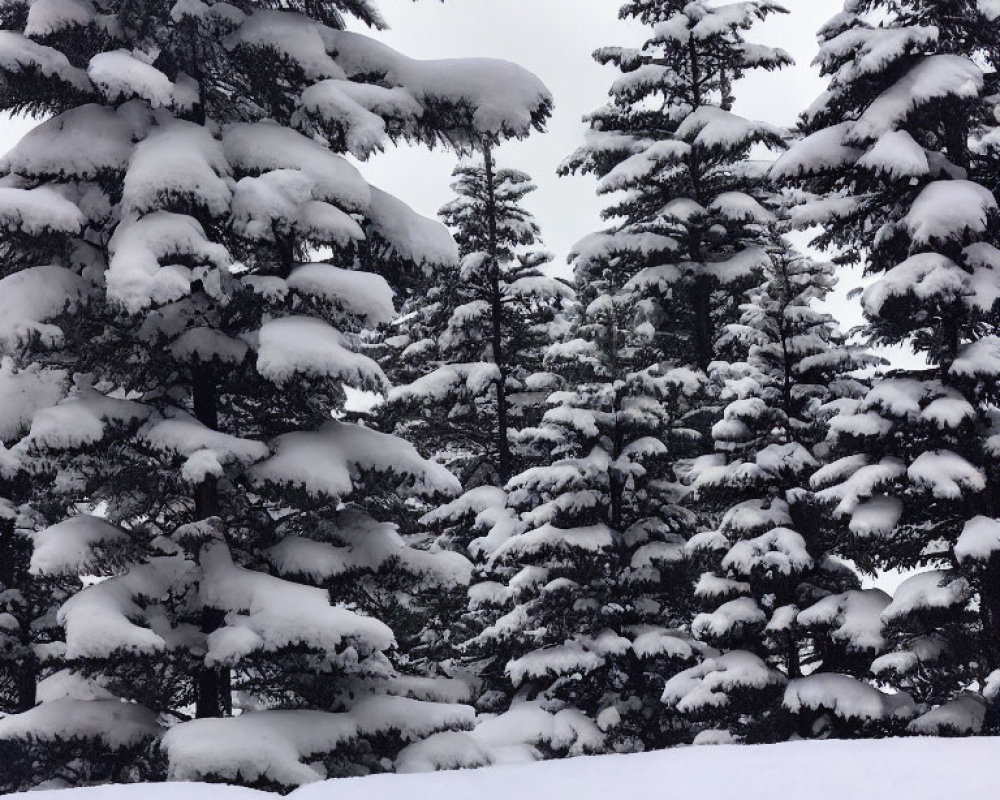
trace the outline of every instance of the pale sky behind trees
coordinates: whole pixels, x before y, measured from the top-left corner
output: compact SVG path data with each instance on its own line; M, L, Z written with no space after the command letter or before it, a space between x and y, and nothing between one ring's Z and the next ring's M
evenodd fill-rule
M607 102L609 87L618 74L614 68L602 66L592 60L593 50L606 45L640 45L649 29L618 20L619 0L380 0L379 5L391 29L378 36L391 46L413 58L490 57L512 60L539 75L554 95L557 108L546 132L502 147L497 154L498 164L530 172L540 189L525 203L538 218L547 247L556 255L556 269L566 275L565 256L576 241L604 225L599 215L608 198L597 197L593 179L556 176L558 165L582 143L586 127L582 117ZM789 126L823 89L823 83L810 65L817 51L816 30L843 7L843 0L784 0L788 15L775 15L749 35L753 41L786 49L796 61L796 66L779 72L752 74L738 88L736 114ZM445 151L430 152L404 148L375 156L363 168L368 179L407 201L423 214L432 215L451 197L449 182L455 156Z

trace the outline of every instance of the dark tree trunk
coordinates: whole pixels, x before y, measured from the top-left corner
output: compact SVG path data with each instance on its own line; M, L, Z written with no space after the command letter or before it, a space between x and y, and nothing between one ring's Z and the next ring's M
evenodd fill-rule
M231 677L229 669L204 666L198 670L196 678L196 716L200 718L225 716L231 713ZM218 429L217 388L215 378L210 368L203 366L195 366L193 376L193 403L195 415L202 424L214 430ZM195 490L195 517L201 520L218 515L220 510L217 478L208 475ZM225 612L212 608L203 608L200 630L207 635L218 629L224 624Z
M498 473L502 485L506 484L513 475L513 461L508 437L509 427L509 413L506 382L509 372L503 338L503 299L500 275L499 250L497 235L497 209L494 166L490 144L484 142L483 148L488 197L487 202L490 268L490 297L493 359L499 372L496 384Z

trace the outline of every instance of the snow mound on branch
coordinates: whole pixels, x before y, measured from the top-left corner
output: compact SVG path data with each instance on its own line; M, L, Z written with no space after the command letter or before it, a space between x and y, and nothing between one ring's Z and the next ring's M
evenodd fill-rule
M443 466L423 459L412 445L402 439L357 425L331 421L317 431L289 433L272 442L273 456L251 468L251 475L258 482L302 487L311 494L342 498L350 495L364 473L396 474L401 480L400 490L405 494L433 494L456 495L462 490L458 480Z
M891 597L880 589L853 590L837 595L831 595L824 598L797 614L796 623L807 628L825 627L830 629L830 636L836 641L843 641L851 651L880 651L884 645L882 613L891 601Z
M375 234L386 243L391 250L403 259L417 263L444 266L457 265L459 261L458 247L447 228L441 222L421 216L400 200L387 193L372 186L371 191L371 202L368 212L369 220Z
M388 388L388 379L375 361L350 349L350 342L341 332L319 319L306 316L291 316L272 320L265 323L258 332L257 371L265 378L280 386L301 375L322 379L331 377L357 389L383 391Z
M76 739L94 740L113 750L136 746L144 741L153 739L160 731L155 712L138 705L110 699L85 700L69 699L56 699L38 705L26 712L0 718L0 741L31 739L52 742Z
M956 240L969 233L982 234L986 232L990 218L998 212L997 201L990 190L975 182L963 180L944 180L932 182L924 188L914 201L902 222L916 246L927 246L937 242Z
M914 575L907 579L896 589L892 601L882 612L883 621L891 622L923 610L948 609L965 603L972 595L972 589L968 581L947 570L930 570Z
M783 706L794 713L805 709L828 712L842 719L852 719L866 721L874 721L913 716L915 705L913 699L905 693L891 694L882 693L868 684L850 676L832 673L822 673L808 676L790 681L786 689L783 701Z
M343 269L326 263L306 263L295 267L286 282L288 287L304 295L315 297L337 307L345 313L361 317L364 325L372 327L391 322L395 315L393 290L382 275L356 270Z
M129 161L138 131L135 123L130 116L100 105L88 104L67 111L41 123L26 134L0 161L0 171L26 176L52 176L88 179L103 173L123 170Z
M696 666L676 674L667 681L661 698L663 702L683 713L697 714L713 708L723 708L729 705L731 693L748 690L759 690L785 685L786 679L782 674L772 669L756 655L748 651L734 650L715 658L708 658Z
M395 732L408 741L448 728L472 727L475 711L469 706L425 702L401 697L365 697L347 712L335 713L307 710L274 710L251 712L227 719L200 719L180 724L167 731L160 744L168 759L168 780L187 781L209 778L255 782L264 779L289 789L324 779L327 773L319 756L334 754L340 746L357 738Z
M1000 552L1000 520L983 516L977 516L966 523L960 536L954 548L954 554L959 563L970 561L987 562L996 552Z
M91 387L85 385L78 387L75 394L59 404L39 411L33 419L26 443L34 447L54 449L68 449L96 443L103 438L109 426L130 424L146 418L150 412L149 408L135 402L105 396Z
M959 735L966 736L978 735L983 731L988 706L983 696L967 693L924 714L913 720L906 728L909 732L925 736Z
M58 370L47 370L31 368L15 372L12 359L4 357L0 362L0 441L9 441L19 437L28 431L35 413L57 404L64 395L65 374ZM2 298L2 281L0 281L0 298Z
M75 577L99 568L98 557L95 548L127 539L127 534L122 530L98 517L81 514L32 534L34 547L30 562L30 572L35 575L60 576L64 575Z
M304 576L315 582L324 582L355 570L377 570L395 562L419 579L429 578L436 584L467 586L471 580L472 564L460 554L444 550L426 551L408 547L395 524L377 521L363 512L347 509L338 513L331 530L316 531L317 536L329 537L339 543L289 536L269 551L268 558L281 576Z
M305 763L311 756L332 751L357 735L357 726L349 715L304 710L249 712L229 719L199 719L177 725L166 732L159 744L168 760L167 777L174 781L193 781L209 777L250 782L266 779L283 786L293 787L323 779L327 776L321 766Z
M79 232L86 221L84 215L77 206L52 189L45 187L26 189L3 187L0 190L0 226L10 231L18 231L28 236L39 237L55 234L75 234Z
M107 275L108 294L112 299L120 301L130 313L136 313L154 304L164 304L181 298L189 294L192 275L190 268L175 264L160 265L163 261L178 257L199 260L209 267L226 268L231 260L227 250L223 246L209 241L200 223L192 217L158 210L134 222L122 222L108 244L111 259Z
M234 564L227 546L221 542L208 545L200 556L205 576L201 586L201 597L206 606L227 611L225 626L209 634L206 661L210 664L234 665L252 652L281 650L286 647L301 646L323 652L336 652L346 640L364 652L388 649L394 642L394 634L384 623L342 607L330 605L328 590L287 581L267 574L246 569Z

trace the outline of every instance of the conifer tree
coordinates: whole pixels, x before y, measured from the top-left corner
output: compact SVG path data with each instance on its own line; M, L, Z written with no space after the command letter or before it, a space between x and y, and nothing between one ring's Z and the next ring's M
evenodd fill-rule
M914 572L880 614L889 651L873 663L873 675L929 704L956 704L912 722L912 731L969 733L983 730L988 716L984 697L960 695L967 686L985 687L1000 665L999 527L995 517L996 476L994 452L997 387L996 351L1000 216L995 195L995 98L983 65L997 65L996 9L984 2L852 2L821 31L820 67L829 80L829 91L802 116L803 137L775 166L774 175L804 190L796 216L801 224L822 224L818 245L839 248L843 262L862 262L873 280L861 298L873 343L908 346L927 360L926 368L892 371L877 381L867 396L833 423L832 442L840 456L813 481L850 538L849 554L868 572L888 567Z
M657 708L665 677L692 660L699 645L681 631L690 609L683 562L685 541L695 530L695 516L682 504L683 488L675 464L702 452L713 415L706 370L717 357L721 325L734 320L741 296L770 261L766 248L768 213L761 203L760 171L746 165L754 145L781 145L780 130L732 114L733 83L752 68L777 69L790 61L783 51L745 43L744 31L781 7L767 1L715 8L707 2L654 1L625 3L620 13L653 29L639 48L602 48L594 57L622 71L611 90L612 103L591 115L587 142L566 164L562 171L595 175L602 194L617 193L605 213L619 223L582 241L573 254L579 306L571 331L548 352L546 368L560 378L540 426L521 432L525 443L550 449L559 460L515 475L508 486L523 529L494 552L490 562L501 578L493 596L508 612L479 636L479 646L491 649L518 696L579 709L598 720L617 749L644 749L685 739L687 730Z
M550 328L560 320L560 307L572 295L565 283L545 276L543 267L552 257L541 248L540 229L522 202L535 188L528 174L495 166L490 143L482 143L483 163L461 163L454 171L456 197L441 209L441 217L453 232L462 258L461 267L431 285L419 287L404 305L399 327L407 332L389 339L390 355L385 361L390 378L396 385L390 396L387 424L448 466L469 490L484 485L503 486L520 464L511 443L535 405L525 380L541 368L541 357L552 336Z
M722 384L721 398L727 402L723 419L713 427L717 454L700 460L693 471L693 488L699 503L716 512L719 528L697 534L687 543L694 569L703 571L695 591L705 610L693 620L693 634L710 648L704 661L668 681L663 700L707 727L698 736L718 741L738 737L751 741L780 739L792 732L784 726L781 700L784 683L821 685L826 671L845 667L826 646L833 633L826 627L847 604L853 616L870 594L862 593L855 572L833 556L839 543L819 523L818 504L808 491L809 481L824 461L826 428L841 404L862 398L865 387L853 374L873 362L857 348L846 344L831 317L814 306L834 288L834 267L796 254L787 242L779 237L763 284L748 294L740 322L727 327L722 339L728 348L746 353L746 361L717 365L714 378ZM869 630L846 625L845 651L867 651ZM868 663L854 663L864 677Z
M408 442L341 419L346 387L383 391L388 383L379 365L359 352L359 331L390 321L393 292L415 271L454 264L458 255L447 231L366 182L341 153L364 157L394 139L458 144L525 134L548 116L549 95L536 79L504 61L416 62L343 27L345 14L377 28L382 20L368 2L271 3L116 3L100 0L90 5L8 2L0 13L4 110L48 116L4 160L0 202L8 267L25 276L26 324L55 315L81 292L96 298L72 333L68 370L78 376L67 399L35 416L19 450L35 461L65 514L98 509L107 519L70 517L46 540L65 553L87 542L98 525L129 554L121 574L76 593L57 613L66 635L62 664L97 680L102 688L59 709L46 703L0 721L0 736L36 763L30 781L60 778L70 783L155 777L233 781L282 789L321 777L388 769L401 744L436 730L470 723L470 707L434 701L435 690L407 685L393 666L394 635L369 597L384 570L403 571L413 586L468 580L465 559L408 547L392 523L403 502L455 493L459 483L442 467L422 459ZM124 757L105 764L92 741ZM132 756L155 738L158 748L142 759Z

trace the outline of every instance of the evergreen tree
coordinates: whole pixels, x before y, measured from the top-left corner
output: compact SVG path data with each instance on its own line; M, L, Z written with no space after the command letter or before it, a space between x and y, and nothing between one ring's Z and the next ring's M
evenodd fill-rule
M503 486L520 464L511 442L536 404L525 380L540 369L542 355L552 336L551 327L561 319L560 308L572 294L564 282L544 276L543 267L552 257L541 248L540 229L522 202L535 188L529 176L520 171L495 167L490 144L483 143L483 163L462 163L454 170L456 198L441 209L441 217L454 233L462 258L461 267L431 285L420 286L404 304L399 326L407 332L389 339L390 353L384 362L394 385L384 423L418 444L421 450L437 458L459 476L466 490L483 485Z
M359 332L391 320L393 292L415 271L454 264L458 255L447 231L366 182L339 152L364 157L395 139L458 144L525 134L548 116L549 95L535 78L502 61L415 62L344 26L345 13L375 28L382 20L368 2L202 4L96 2L89 5L8 2L0 12L3 109L49 117L5 157L0 204L7 269L30 277L26 315L56 316L77 291L96 296L67 334L75 385L67 398L35 417L19 446L66 515L85 508L105 514L106 521L67 519L56 546L66 554L109 526L127 561L121 573L76 593L58 610L66 641L61 663L98 681L102 692L77 693L61 708L47 702L0 721L0 738L35 763L17 787L54 777L73 783L163 776L286 788L321 777L389 769L401 744L436 730L470 724L471 708L437 700L435 687L409 683L393 665L394 636L375 595L387 573L402 573L411 590L468 580L468 564L453 554L415 550L402 540L393 522L409 498L432 499L458 491L458 482L443 467L424 460L407 442L342 419L346 387L384 392L388 382L379 365L359 352ZM124 757L105 762L91 741ZM152 738L160 743L148 756L136 756Z
M695 517L684 506L678 462L702 452L713 413L705 371L717 357L721 326L734 320L741 296L769 262L760 170L746 163L755 145L781 145L780 130L733 115L733 83L753 68L777 69L790 61L782 51L746 43L743 32L781 7L767 1L714 8L709 2L654 1L625 3L620 13L653 29L640 48L601 48L594 57L623 72L611 89L612 103L591 115L588 141L566 164L562 171L596 175L602 194L618 193L605 213L616 225L581 242L574 255L579 307L570 332L548 352L546 370L559 376L541 424L520 434L527 447L549 448L558 461L522 472L507 485L523 529L493 552L490 564L500 579L493 596L508 612L479 636L478 645L493 652L496 672L503 670L518 695L579 709L598 720L614 748L652 748L685 738L685 728L656 707L667 675L692 659L698 646L681 631L690 610L684 573L684 542L695 530Z
M993 454L997 396L996 348L1000 218L996 197L995 98L983 65L995 68L999 52L995 14L986 3L866 0L851 3L821 31L820 65L830 89L802 118L803 137L774 168L775 177L795 183L803 192L796 216L801 223L824 225L817 244L839 248L843 262L863 262L872 281L862 301L873 343L908 346L927 360L926 368L893 371L878 380L867 396L833 423L832 442L841 457L813 480L854 545L847 551L864 570L894 568L914 572L880 614L890 652L873 662L874 675L928 704L956 702L945 714L934 712L913 722L913 731L983 731L988 716L984 698L960 694L968 686L984 687L1000 665L999 527L995 519L996 473Z
M834 288L833 267L798 255L779 237L763 284L749 294L740 322L727 328L722 338L726 346L746 353L746 361L718 365L714 377L723 384L721 399L728 401L723 418L713 429L717 454L698 461L692 475L696 499L722 520L718 528L695 535L688 544L693 566L702 573L695 591L705 610L693 621L693 634L711 649L705 661L668 681L664 701L707 726L701 739L776 740L788 735L780 708L782 686L791 679L793 693L805 685L815 691L829 679L825 673L849 668L865 676L872 656L869 629L854 626L859 607L884 593L862 593L855 572L833 556L839 543L819 523L818 504L808 491L809 481L824 460L826 431L839 406L862 398L865 386L852 374L873 362L856 348L845 344L831 317L814 306ZM853 620L841 623L841 647L831 647L835 636L828 627L846 607ZM865 660L834 657L860 652L870 656Z
M415 286L395 326L407 332L386 338L386 372L396 385L380 413L380 424L415 443L421 451L458 474L466 491L461 498L429 511L421 520L421 534L432 537L436 546L459 552L480 564L491 547L496 522L510 519L502 486L530 455L516 450L516 432L541 416L537 375L544 350L563 320L562 309L573 294L564 282L544 276L543 267L552 257L541 248L539 227L522 203L535 188L529 176L520 171L495 167L491 143L482 141L483 162L459 164L454 171L456 198L441 209L441 216L454 233L462 259L458 267ZM463 656L455 646L483 625L479 613L468 614L464 588L460 596L435 590L425 601L431 618L412 650L423 660L451 670Z

